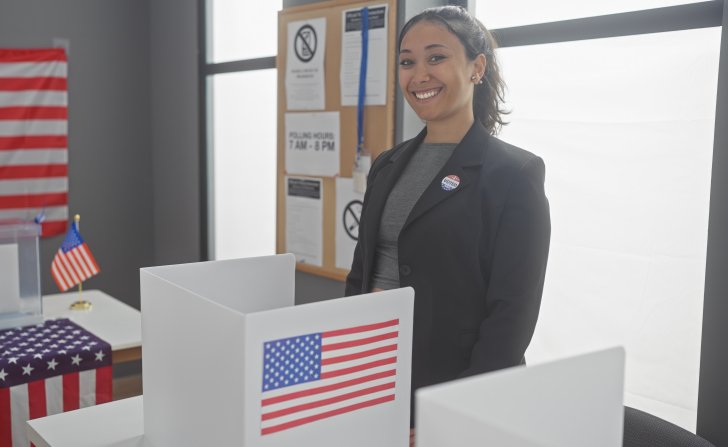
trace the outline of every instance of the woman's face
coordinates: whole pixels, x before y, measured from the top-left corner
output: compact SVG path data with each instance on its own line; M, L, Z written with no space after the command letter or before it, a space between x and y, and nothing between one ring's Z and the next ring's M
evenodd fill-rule
M420 118L427 122L439 122L445 124L462 120L473 120L472 106L474 83L471 77L476 74L479 79L484 70L484 58L477 58L473 61L468 60L460 40L443 25L423 20L411 27L402 40L399 57L399 83L404 97Z

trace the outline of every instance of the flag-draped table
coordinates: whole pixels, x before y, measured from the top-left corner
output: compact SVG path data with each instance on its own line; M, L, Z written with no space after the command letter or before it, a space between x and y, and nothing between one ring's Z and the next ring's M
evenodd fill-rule
M26 436L25 422L32 419L111 401L112 387L111 345L66 318L46 321L41 324L19 328L0 330L0 447L27 447L29 443Z

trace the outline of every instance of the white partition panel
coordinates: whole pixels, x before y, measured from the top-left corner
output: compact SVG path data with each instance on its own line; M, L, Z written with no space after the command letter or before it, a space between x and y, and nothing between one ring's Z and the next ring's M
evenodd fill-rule
M417 447L483 446L514 447L622 447L624 411L622 401L625 359L624 349L618 347L530 367L520 366L421 389L416 392Z
M410 378L414 290L405 288L293 307L294 255L286 255L147 268L141 270L143 353L145 441L152 445L235 445L245 447L290 447L302 445L363 447L405 445L409 436Z

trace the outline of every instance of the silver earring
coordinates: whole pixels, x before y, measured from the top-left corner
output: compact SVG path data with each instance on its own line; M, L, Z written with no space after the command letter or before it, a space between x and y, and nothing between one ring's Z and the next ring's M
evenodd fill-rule
M478 79L477 75L472 75L470 79L471 81L476 82Z

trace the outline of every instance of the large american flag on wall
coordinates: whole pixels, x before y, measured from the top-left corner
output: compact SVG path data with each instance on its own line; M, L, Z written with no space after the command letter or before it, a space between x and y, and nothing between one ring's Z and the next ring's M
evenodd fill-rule
M394 319L375 323L264 342L261 414L261 435L267 435L343 414L360 410L393 401L395 397L397 355L399 332L399 319Z
M0 49L0 220L12 220L33 221L38 215L44 215L42 236L56 235L65 233L68 219L67 136L67 60L64 49Z
M0 330L0 447L26 447L30 445L26 433L25 421L110 401L112 397L112 381L111 348L109 344L67 319L50 320L38 325L12 329Z

